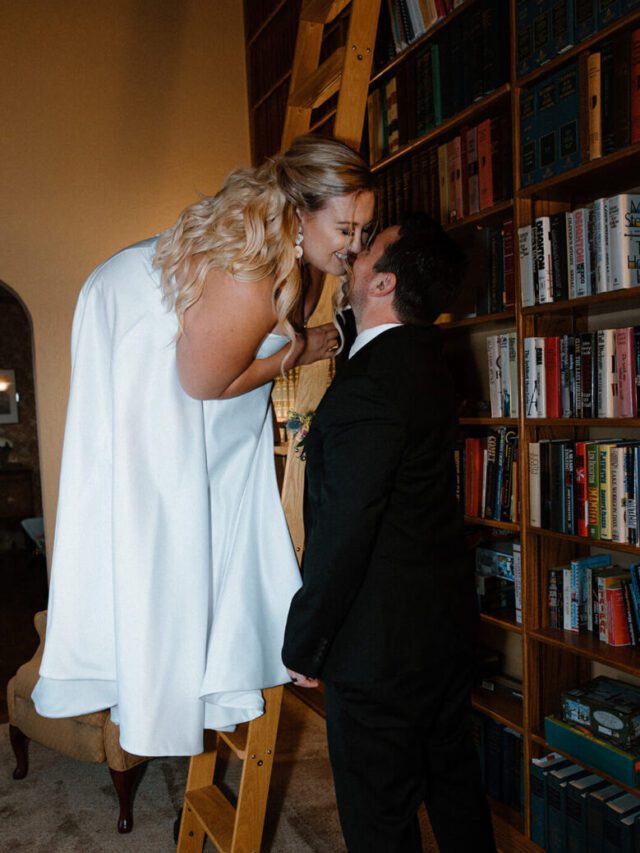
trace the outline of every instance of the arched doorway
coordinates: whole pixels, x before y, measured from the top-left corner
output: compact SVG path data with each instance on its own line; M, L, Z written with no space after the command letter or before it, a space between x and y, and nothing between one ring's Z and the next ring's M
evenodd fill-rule
M33 625L33 614L46 606L47 584L44 551L25 530L37 531L38 521L23 523L28 519L39 519L42 515L42 507L33 361L32 323L26 307L8 286L0 281L0 723L7 721L6 683L21 664L31 658L37 645L37 637Z

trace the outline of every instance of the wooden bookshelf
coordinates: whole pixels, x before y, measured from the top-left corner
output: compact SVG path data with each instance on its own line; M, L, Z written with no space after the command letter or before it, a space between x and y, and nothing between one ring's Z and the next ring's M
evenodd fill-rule
M625 676L640 676L640 649L610 647L589 635L550 629L543 609L548 570L595 548L640 559L640 547L603 540L594 540L529 526L528 442L536 440L541 429L548 438L574 435L590 436L592 430L615 429L617 436L640 428L640 418L554 418L525 419L521 403L519 418L460 417L462 430L517 426L520 452L518 479L521 523L473 517L463 519L478 537L499 529L521 539L523 624L516 624L514 610L480 614L480 630L518 644L522 655L523 704L477 690L472 697L475 709L523 734L525 805L529 799L529 765L531 758L551 749L541 735L543 714L558 710L561 691L589 679L593 664L605 665ZM539 216L582 206L597 198L623 192L639 184L640 142L527 187L521 186L520 92L589 52L609 37L640 24L640 10L630 13L519 79L516 72L515 27L516 0L507 0L511 27L509 78L499 88L472 103L416 139L412 139L371 167L384 187L384 178L411 161L417 151L422 164L428 147L446 144L464 128L503 114L510 116L512 160L506 164L513 179L510 196L469 216L443 224L448 233L466 247L481 230L513 220L517 252L517 229ZM486 370L471 339L515 329L518 341L520 402L524 399L523 338L559 334L555 330L598 328L599 315L640 309L640 289L615 291L523 308L517 259L515 308L472 317L470 308L460 306L458 316L447 315L438 325L447 335L446 342L457 345L479 371ZM258 133L278 138L284 113L279 105L287 80L286 69L261 82L261 94L251 102L252 139L255 163L278 150ZM500 849L512 851L540 851L530 840L531 828L528 807L523 814L492 800L491 805ZM401 73L427 43L446 33L446 28L483 0L468 0L398 55L383 64L371 78L372 88ZM247 51L251 82L251 59L262 39L267 41L282 16L297 14L299 4L273 0L264 22L252 29ZM324 113L314 118L311 127L329 133L334 110L330 103ZM622 787L640 795L640 791L620 783ZM470 406L464 411L485 411ZM591 769L575 756L567 756ZM616 325L633 325L625 320Z

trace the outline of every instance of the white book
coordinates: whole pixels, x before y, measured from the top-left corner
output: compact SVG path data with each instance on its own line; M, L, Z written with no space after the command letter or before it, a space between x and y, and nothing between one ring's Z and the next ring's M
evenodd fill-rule
M420 36L426 32L426 27L419 5L418 0L407 0L406 4L412 27L416 37Z
M497 418L502 416L503 407L502 394L502 380L500 343L499 336L488 336L486 340L489 382L489 387L491 411L491 416Z
M510 417L518 417L519 409L519 399L517 344L517 334L514 332L508 334L509 368L511 393L510 400Z
M500 356L501 400L501 417L511 417L511 405L512 393L517 396L517 384L512 389L511 382L511 375L509 359L509 338L508 334L498 335L498 341Z
M529 522L532 527L541 527L541 497L540 474L540 442L532 442L529 446L529 497L530 505Z
M576 298L576 266L575 243L575 220L573 212L568 211L566 215L567 245L567 264L568 286L568 298L572 299Z
M521 544L518 540L513 542L513 560L514 582L515 608L515 619L518 624L522 624L522 583L521 560Z
M605 292L609 289L608 284L609 280L608 271L609 264L608 259L608 231L607 212L608 200L604 198L595 199L594 206L594 235L595 257L595 281L596 293L600 293Z
M640 285L640 193L626 193L608 198L608 225L611 289L616 290L630 288Z
M518 228L520 275L520 283L522 302L522 307L527 307L534 306L536 302L535 297L532 240L532 227L529 225Z
M535 345L535 363L536 371L535 373L537 389L537 417L545 418L547 414L546 409L546 384L545 361L545 341L543 337L534 337Z
M625 447L612 447L610 452L611 500L612 542L627 542L627 536L626 513L625 509L626 499L626 487L627 483L625 461Z
M551 255L550 216L541 216L536 219L535 224L536 231L535 242L535 257L538 286L538 299L541 304L553 302L553 289Z
M563 626L564 630L571 631L572 606L571 608L572 600L571 596L572 590L572 586L571 579L572 575L571 566L562 568L563 584Z
M616 413L617 381L617 372L615 366L615 329L602 329L597 332L597 383L597 416L601 418L614 417Z
M536 363L536 357L535 338L530 337L524 339L524 379L525 401L525 418L534 418L538 417L538 393Z

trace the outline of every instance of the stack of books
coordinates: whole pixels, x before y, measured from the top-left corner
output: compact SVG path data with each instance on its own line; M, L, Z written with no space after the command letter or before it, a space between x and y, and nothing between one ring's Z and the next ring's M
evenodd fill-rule
M474 713L472 719L472 729L480 759L483 781L488 794L494 799L507 805L519 812L523 813L524 799L522 745L522 734L482 714Z
M486 342L489 376L489 382L491 413L491 417L518 417L518 374L517 341L515 331L501 335L487 336Z
M521 591L522 587L521 570L521 549L519 540L497 544L491 547L478 547L475 552L476 570L476 589L480 611L486 613L495 613L501 610L513 611L518 624L522 624L522 608Z
M489 430L486 436L466 438L456 450L457 468L459 473L458 493L466 515L471 517L491 519L497 521L517 522L518 516L518 436L516 430L508 427L501 427L494 430Z

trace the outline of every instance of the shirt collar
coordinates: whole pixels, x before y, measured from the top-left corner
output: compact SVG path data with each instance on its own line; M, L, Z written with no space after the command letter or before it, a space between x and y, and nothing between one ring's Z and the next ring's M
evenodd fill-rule
M359 334L357 336L351 347L349 354L349 360L361 349L380 334L392 328L402 325L402 323L387 323L366 329Z

